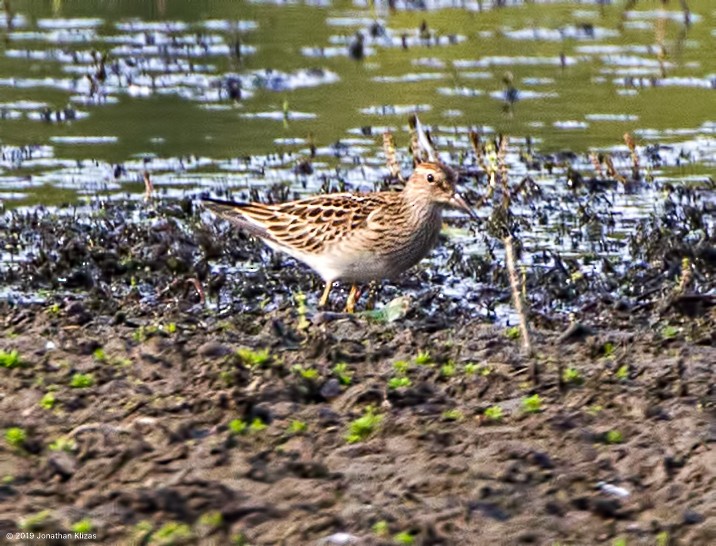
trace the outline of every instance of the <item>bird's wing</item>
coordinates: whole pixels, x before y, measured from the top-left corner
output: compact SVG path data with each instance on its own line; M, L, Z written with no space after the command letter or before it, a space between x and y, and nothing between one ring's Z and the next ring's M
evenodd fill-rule
M390 230L390 219L387 210L392 201L397 199L399 194L387 192L378 193L358 194L341 193L323 195L286 203L271 205L259 203L238 203L226 201L206 200L207 207L220 216L252 234L282 246L291 247L302 252L311 253L321 252L325 246L338 242L361 231L366 227L370 231Z

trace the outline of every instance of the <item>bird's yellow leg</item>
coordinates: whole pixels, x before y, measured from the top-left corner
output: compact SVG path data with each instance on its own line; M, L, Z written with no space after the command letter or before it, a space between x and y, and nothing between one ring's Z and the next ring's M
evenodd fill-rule
M353 313L355 309L355 305L360 297L360 290L356 284L352 284L346 304L345 308L345 312L349 313Z
M327 305L329 296L332 286L333 282L327 282L319 302L319 306L321 307L325 307Z

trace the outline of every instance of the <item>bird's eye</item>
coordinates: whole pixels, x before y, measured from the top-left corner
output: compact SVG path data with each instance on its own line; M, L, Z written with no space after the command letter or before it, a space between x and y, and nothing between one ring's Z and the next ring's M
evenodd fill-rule
M427 180L429 183L433 183L435 179L433 174L428 174L427 176Z

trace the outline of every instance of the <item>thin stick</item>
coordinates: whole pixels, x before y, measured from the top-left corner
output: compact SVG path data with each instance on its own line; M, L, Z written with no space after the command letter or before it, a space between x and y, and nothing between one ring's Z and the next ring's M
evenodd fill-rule
M404 181L400 170L400 166L398 162L394 138L390 131L383 132L383 148L386 158L386 163L392 177L397 178L401 181Z
M508 235L504 240L506 259L506 263L509 275L513 302L514 307L520 319L520 329L523 349L528 356L532 356L532 348L530 340L528 321L525 310L520 288L520 282L518 277L515 263L514 250L512 242L512 236ZM534 383L537 369L533 367L532 374Z

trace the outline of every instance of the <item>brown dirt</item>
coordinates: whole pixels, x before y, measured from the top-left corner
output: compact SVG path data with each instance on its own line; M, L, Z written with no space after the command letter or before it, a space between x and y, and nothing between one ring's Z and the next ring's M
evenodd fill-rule
M716 315L708 294L672 297L678 280L641 264L634 282L662 283L652 301L622 285L620 297L607 297L590 285L570 289L576 300L572 329L563 313L534 313L534 358L522 355L519 341L475 313L473 301L447 302L428 264L378 295L381 302L405 290L414 296L406 315L394 322L311 310L318 286L302 268L288 267L240 235L221 236L229 254L222 257L214 236L193 219L183 224L178 206L143 225L109 209L87 224L55 217L26 217L23 229L9 223L7 232L39 248L24 265L4 271L6 285L47 290L44 304L9 299L0 305L0 350L19 352L21 365L1 369L0 431L21 427L26 437L14 443L0 438L0 536L20 532L48 533L66 532L85 519L101 544L339 544L340 533L353 544L479 545L486 544L715 544L716 538L714 379ZM350 425L370 408L382 419L374 432L355 444L347 441ZM260 255L258 271L225 275L207 270L207 260L244 261ZM223 293L222 309L201 304L189 278L199 278L211 299ZM492 280L492 293L507 294L503 277L490 268L470 272ZM704 261L695 272L699 283L712 282L713 266ZM291 296L299 290L311 295L304 317ZM551 288L539 293L539 278L529 278L530 292L548 302ZM92 386L70 386L77 374L92 374ZM351 382L342 383L334 367L344 362ZM525 398L539 395L538 411L528 413ZM268 351L263 363L249 362L261 350ZM392 389L389 382L396 377L410 383ZM531 382L531 366L539 367L538 383ZM72 538L43 543L72 544ZM415 362L427 350L430 361Z

